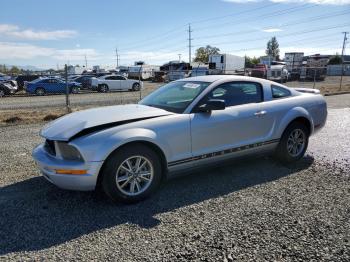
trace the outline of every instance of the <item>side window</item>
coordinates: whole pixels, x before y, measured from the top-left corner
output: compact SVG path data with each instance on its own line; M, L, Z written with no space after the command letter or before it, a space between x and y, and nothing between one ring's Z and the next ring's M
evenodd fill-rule
M116 80L125 80L125 78L121 76L116 76Z
M219 86L209 93L207 99L220 99L225 101L226 107L234 106L239 105L251 103L258 103L263 101L262 88L260 84L252 82L229 82L231 83L226 83Z
M105 80L115 80L113 76L108 76L110 77L106 77Z
M291 96L291 92L289 90L279 86L273 85L271 85L272 97L275 98L282 98Z

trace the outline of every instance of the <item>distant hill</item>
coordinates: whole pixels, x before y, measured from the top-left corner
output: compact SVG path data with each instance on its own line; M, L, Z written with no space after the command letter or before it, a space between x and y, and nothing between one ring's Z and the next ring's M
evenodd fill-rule
M4 65L8 68L12 68L10 67L15 66L19 68L24 70L37 71L43 71L46 69L39 68L35 66L29 65L22 66L16 65L6 65L8 64Z

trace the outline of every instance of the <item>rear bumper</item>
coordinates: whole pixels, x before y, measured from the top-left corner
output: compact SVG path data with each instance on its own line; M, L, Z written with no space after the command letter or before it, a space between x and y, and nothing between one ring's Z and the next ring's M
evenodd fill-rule
M32 155L40 170L43 176L50 182L63 189L83 191L90 191L95 189L97 181L98 173L103 162L84 162L68 161L56 158L48 154L44 149L43 145L40 145L33 150ZM56 169L81 170L87 170L87 174L82 175L56 174Z

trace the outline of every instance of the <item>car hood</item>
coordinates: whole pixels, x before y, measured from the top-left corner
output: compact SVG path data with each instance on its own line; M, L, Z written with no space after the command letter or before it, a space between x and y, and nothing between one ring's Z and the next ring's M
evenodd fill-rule
M148 119L163 116L175 114L164 110L152 107L135 104L130 105L123 105L103 107L85 110L69 114L58 119L48 124L41 130L40 135L45 138L50 140L65 141L69 141L76 137L119 125Z

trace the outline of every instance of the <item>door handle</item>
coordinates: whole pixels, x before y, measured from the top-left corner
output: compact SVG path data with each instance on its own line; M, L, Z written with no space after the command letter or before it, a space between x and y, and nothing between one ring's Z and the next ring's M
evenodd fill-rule
M260 111L257 112L253 114L256 116L262 116L266 114L267 112L264 110Z

